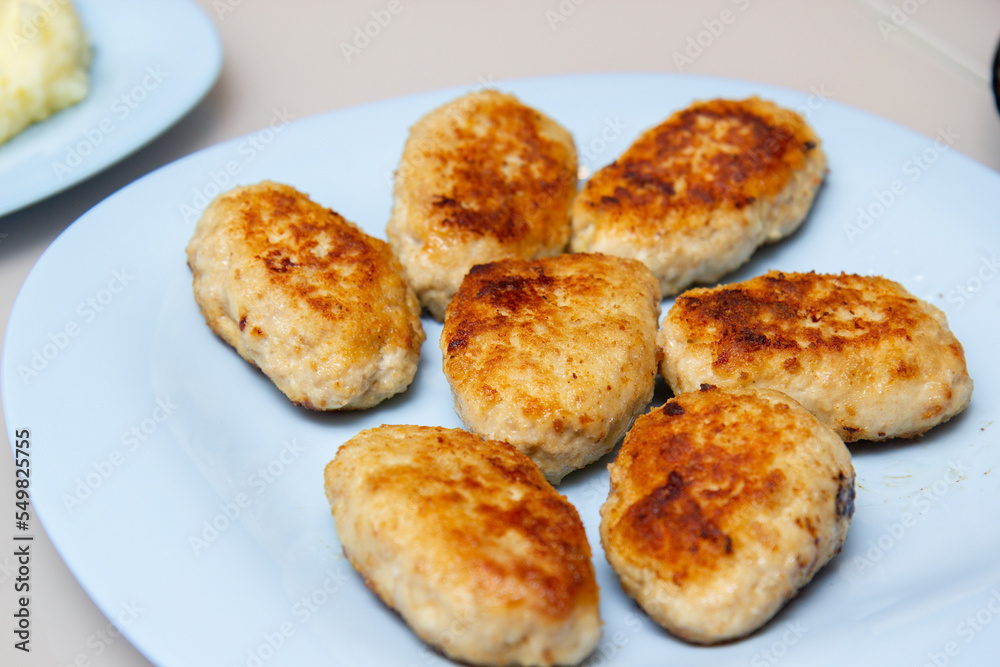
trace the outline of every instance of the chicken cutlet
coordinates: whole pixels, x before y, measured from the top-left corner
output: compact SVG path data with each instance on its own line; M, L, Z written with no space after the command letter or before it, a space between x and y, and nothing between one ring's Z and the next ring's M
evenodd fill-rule
M656 332L661 305L656 280L640 261L594 254L568 254L534 260L510 259L472 267L449 306L440 340L444 372L452 388L457 412L468 428L484 437L509 442L532 458L551 482L557 483L570 471L582 467L610 451L634 419L651 401L656 375Z
M200 218L186 252L193 275L194 294L209 327L249 362L259 368L294 403L318 411L368 408L407 388L414 376L424 336L417 299L404 281L399 265L387 243L368 235L330 209L323 207L290 186L267 182L234 189L217 197Z
M569 239L569 209L577 188L577 154L571 135L556 122L511 96L491 89L470 93L429 113L412 127L395 178L393 211L387 226L387 235L421 304L440 322L450 299L471 266L509 257L528 259L559 254Z
M913 296L897 283L882 277L843 274L789 273L773 272L743 282L712 288L695 288L679 296L661 325L657 340L662 352L661 372L675 392L686 392L706 383L733 390L748 387L774 388L789 394L850 442L916 436L962 412L969 404L974 385L967 371L963 347L950 330L943 311Z
M384 426L363 431L343 444L325 470L325 489L345 556L385 604L399 612L414 632L424 641L456 660L485 665L535 665L576 664L592 652L601 634L597 586L586 534L575 508L546 482L535 464L507 443L485 440L464 430L421 426Z
M762 626L839 551L846 538L854 508L854 473L848 449L836 434L788 396L773 390L751 390L731 394L707 385L698 391L682 394L637 419L610 468L611 484L608 500L601 507L600 537L608 560L619 577L623 588L656 622L677 636L695 643L711 644L742 637Z
M663 296L672 296L692 284L712 282L746 262L759 245L779 240L793 232L805 219L828 167L818 137L799 114L754 96L744 100L718 99L696 103L642 134L616 161L597 172L583 187L572 208L571 250L618 255L642 260L658 278Z

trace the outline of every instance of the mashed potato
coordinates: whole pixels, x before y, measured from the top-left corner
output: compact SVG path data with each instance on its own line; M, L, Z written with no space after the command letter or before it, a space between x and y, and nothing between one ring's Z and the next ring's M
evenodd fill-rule
M82 100L87 95L90 49L82 25L69 0L0 0L0 144L30 125Z

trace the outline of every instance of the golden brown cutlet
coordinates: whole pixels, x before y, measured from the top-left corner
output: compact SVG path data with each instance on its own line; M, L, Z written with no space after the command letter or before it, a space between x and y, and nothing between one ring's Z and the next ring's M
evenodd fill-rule
M440 341L444 371L455 397L456 410L468 428L486 437L510 442L531 457L554 484L571 471L585 466L610 451L652 397L656 372L656 332L660 310L660 295L655 279L640 261L595 254L568 254L533 260L509 259L473 267L449 305Z
M754 96L744 100L717 99L693 104L642 134L617 160L597 172L584 186L573 204L571 249L619 255L642 260L659 279L663 296L673 295L695 282L712 282L744 263L759 245L777 240L793 232L806 217L826 170L826 159L817 136L799 114Z
M387 235L421 304L442 321L447 304L471 266L510 257L527 259L561 253L569 239L569 208L577 189L577 154L571 135L555 121L508 94L493 90L472 92L429 113L412 127L395 178L393 212L387 226Z
M336 213L289 186L266 181L255 185L236 188L217 197L203 213L187 249L188 262L194 274L194 295L210 328L249 362L259 367L293 403L319 410L367 408L407 388L414 376L424 335L417 300L402 278L400 266L386 243L368 235Z
M727 389L766 387L785 391L837 431L845 441L874 440L918 435L966 409L973 390L962 346L949 329L944 312L907 292L900 284L882 277L844 274L789 273L773 272L743 282L712 288L692 289L679 296L663 321L657 338L663 357L659 368L675 392L691 391L706 382Z
M838 436L788 396L772 390L751 390L729 393L707 385L699 390L679 395L637 419L610 468L612 488L601 510L601 539L609 562L618 574L624 590L659 624L688 641L709 644L744 636L764 624L841 549L853 515L854 473L849 452Z
M325 470L325 488L345 555L371 588L386 604L398 612L419 637L454 659L477 664L502 665L513 664L534 665L575 664L591 653L601 634L596 581L586 534L575 508L546 482L535 464L509 444L486 440L461 429L393 425L364 430L343 444Z

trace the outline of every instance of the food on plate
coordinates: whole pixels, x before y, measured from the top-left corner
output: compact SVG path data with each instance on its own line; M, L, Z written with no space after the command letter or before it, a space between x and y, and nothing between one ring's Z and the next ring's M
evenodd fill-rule
M414 377L424 335L418 302L402 277L400 267L387 244L364 233L352 223L290 186L267 181L222 193L205 209L187 248L188 263L193 272L194 294L209 327L249 362L258 367L293 403L316 410L360 409L370 407L406 389Z
M973 388L962 346L948 326L944 312L907 292L900 284L882 277L843 274L785 273L773 271L743 282L712 288L695 288L679 296L662 323L657 340L662 351L661 372L676 393L690 391L705 383L733 390L748 387L774 388L789 394L835 430L846 442L916 436L962 412L969 404Z
M508 443L486 440L461 429L393 425L364 430L343 444L325 470L325 489L345 556L385 604L399 612L414 632L424 641L456 660L485 665L535 665L576 664L592 652L601 634L597 586L587 537L575 508L546 482L536 466Z
M449 306L440 340L444 371L452 389L458 414L469 429L487 438L507 441L532 458L552 483L608 453L652 397L656 373L656 333L660 309L660 296L656 280L640 261L595 254L567 254L534 260L510 259L472 267Z
M527 259L561 253L569 239L569 209L577 188L577 154L571 135L556 122L510 95L493 90L481 90L465 95L429 113L412 127L395 177L393 210L386 233L420 302L439 322L468 269L473 265L510 257Z
M848 449L837 435L788 396L772 390L749 390L732 394L707 385L695 392L681 394L636 420L611 467L610 496L601 508L600 536L608 560L619 577L623 588L658 624L687 641L709 644L743 637L763 625L839 551L846 538L854 507L854 473Z
M30 125L82 100L88 93L88 73L91 57L91 50L82 24L69 0L0 0L0 145Z
M643 261L659 279L663 296L670 296L697 282L712 282L746 262L757 247L789 235L804 221L826 172L826 159L817 136L799 114L755 97L743 100L718 99L696 103L642 134L617 160L597 172L584 186L573 204L571 249L631 257Z

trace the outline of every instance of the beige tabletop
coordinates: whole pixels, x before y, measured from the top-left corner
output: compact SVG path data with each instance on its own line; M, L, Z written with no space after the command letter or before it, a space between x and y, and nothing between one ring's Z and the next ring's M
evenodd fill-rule
M1000 122L989 85L993 54L1000 34L1000 4L994 0L723 0L701 1L659 0L197 0L218 27L226 56L220 78L203 102L166 133L129 158L69 190L0 219L0 331L4 331L17 291L39 256L61 232L88 209L143 174L194 151L266 126L277 109L296 118L420 91L533 76L594 72L680 72L738 78L811 92L872 112L930 137L949 130L956 149L994 170L1000 170ZM0 643L0 664L38 667L142 665L149 663L118 634L85 593L43 534L33 545L31 654L13 650L12 634L14 560L7 545L0 549ZM14 471L7 439L0 457L0 497L9 509L14 501ZM377 16L388 17L369 40L355 38ZM0 541L9 546L9 537L0 529Z

